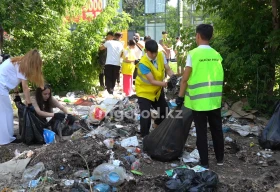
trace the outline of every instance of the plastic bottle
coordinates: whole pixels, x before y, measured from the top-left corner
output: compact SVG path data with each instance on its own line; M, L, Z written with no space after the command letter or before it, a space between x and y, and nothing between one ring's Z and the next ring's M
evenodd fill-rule
M92 175L96 180L100 180L103 182L112 186L117 186L121 185L126 177L126 172L124 168L107 163L104 163L95 168L92 174Z
M140 163L138 159L136 161L135 159L135 163L134 161L131 166L131 170L138 170L140 167Z
M95 191L93 192L110 192L110 186L107 184L102 183L100 184L95 185L93 190Z

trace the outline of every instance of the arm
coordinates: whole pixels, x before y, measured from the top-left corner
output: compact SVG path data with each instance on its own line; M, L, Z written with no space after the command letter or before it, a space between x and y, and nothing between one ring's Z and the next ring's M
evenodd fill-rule
M187 89L187 82L189 79L191 72L192 72L192 68L188 66L185 68L185 70L183 76L181 80L179 95L179 97L184 97L186 89Z
M53 117L54 115L54 113L47 112L43 111L39 108L38 104L35 98L32 98L31 100L34 107L36 113L41 117Z
M151 72L149 72L149 73L144 76L146 76L148 80L151 84L156 86L167 87L167 82L159 81L155 80Z
M142 50L144 47L144 46L138 42L137 41L136 46L139 46Z
M53 106L58 108L66 114L70 114L69 113L66 107L65 107L61 104L54 98L52 96L52 102Z
M22 84L23 92L25 96L25 99L27 104L31 104L30 93L30 91L28 85L28 81L26 80L22 80Z
M99 48L99 50L103 50L107 48L103 45L102 44Z
M165 64L164 66L167 74L168 74L168 75L170 78L173 74L174 76L174 73L168 64Z

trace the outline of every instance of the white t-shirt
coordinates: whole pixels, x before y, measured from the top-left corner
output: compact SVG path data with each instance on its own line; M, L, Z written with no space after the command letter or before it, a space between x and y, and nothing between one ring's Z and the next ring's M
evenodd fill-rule
M7 60L3 62L0 66L0 95L9 95L9 91L15 88L21 81L22 80L26 80L26 78L23 74L19 72L19 65L17 64L14 65L9 58Z
M105 42L104 45L107 49L106 65L109 64L113 65L120 66L120 57L123 50L123 45L120 41L114 40L109 40Z
M139 49L136 44L134 49L135 55L137 59L141 59L141 58L143 54L143 53L142 49Z
M192 67L192 63L190 54L188 54L186 61L186 67ZM201 45L199 46L197 47L199 48L212 48L208 45Z

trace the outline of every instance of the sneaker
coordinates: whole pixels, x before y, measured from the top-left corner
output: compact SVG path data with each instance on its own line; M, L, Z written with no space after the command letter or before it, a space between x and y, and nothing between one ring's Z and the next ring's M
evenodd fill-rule
M217 161L217 165L219 166L223 166L223 161Z

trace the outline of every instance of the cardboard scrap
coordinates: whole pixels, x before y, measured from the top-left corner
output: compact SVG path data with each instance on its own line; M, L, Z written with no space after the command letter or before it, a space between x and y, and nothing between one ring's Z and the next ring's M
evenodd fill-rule
M241 118L252 119L252 120L256 118L253 114L257 112L257 110L244 111L243 108L246 104L246 101L245 103L241 101L237 101L239 102L234 103L230 109L228 110L226 110L222 111L222 116L224 117L231 116L235 118Z

